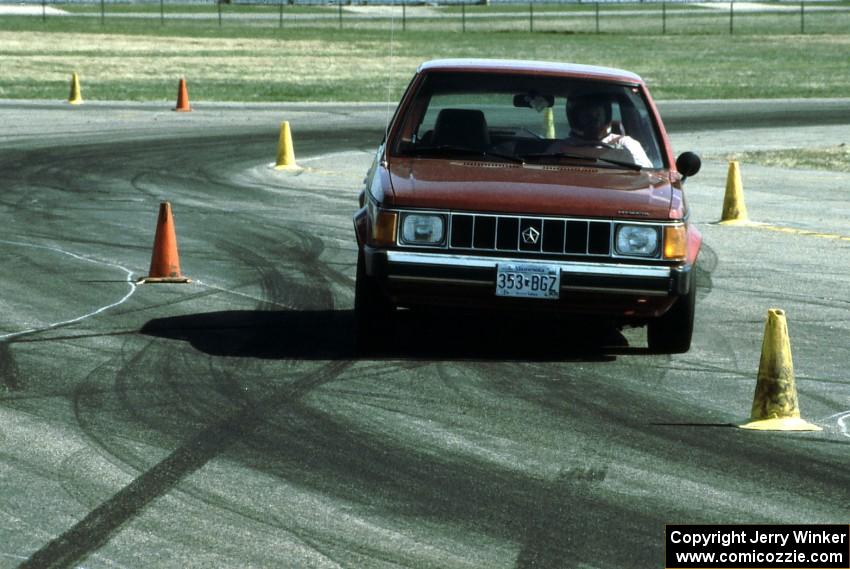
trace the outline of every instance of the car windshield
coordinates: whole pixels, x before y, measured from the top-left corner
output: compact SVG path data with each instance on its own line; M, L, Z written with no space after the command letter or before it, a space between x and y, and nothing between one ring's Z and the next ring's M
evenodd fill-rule
M503 73L439 72L431 71L419 87L389 147L394 155L434 158L456 158L493 161L504 160L529 163L581 163L606 168L663 168L663 161L655 124L639 87L605 81L552 76Z

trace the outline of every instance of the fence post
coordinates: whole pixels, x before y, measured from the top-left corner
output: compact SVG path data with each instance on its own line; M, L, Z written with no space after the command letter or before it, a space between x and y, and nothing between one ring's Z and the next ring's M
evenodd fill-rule
M666 35L666 1L665 1L663 2L662 3L662 35Z
M165 21L164 14L164 0L160 0L160 15L161 25L164 25L164 19Z
M217 0L218 18L218 24L220 28L222 25L222 0Z
M730 0L730 11L729 32L731 36L734 32L734 0Z
M405 0L402 0L402 31L406 31L406 4Z
M101 0L101 25L105 25L105 0Z
M279 0L279 29L282 29L283 25L283 0Z
M529 3L529 24L530 32L534 32L533 18L534 20L533 7L533 3L531 0Z
M600 6L599 1L595 2L595 18L596 34L600 34Z
M343 28L343 14L342 1L344 0L338 0L338 9L339 29L342 30Z
M800 5L800 33L803 34L805 33L805 15L804 0L801 0Z

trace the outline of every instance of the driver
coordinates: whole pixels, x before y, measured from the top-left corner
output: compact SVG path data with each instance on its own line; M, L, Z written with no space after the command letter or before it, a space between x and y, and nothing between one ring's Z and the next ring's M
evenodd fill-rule
M612 133L612 107L610 99L592 95L571 96L567 101L566 112L571 130L565 144L586 145L603 145L607 147L626 151L630 156L633 162L639 166L652 168L652 164L641 144L635 139L625 135Z

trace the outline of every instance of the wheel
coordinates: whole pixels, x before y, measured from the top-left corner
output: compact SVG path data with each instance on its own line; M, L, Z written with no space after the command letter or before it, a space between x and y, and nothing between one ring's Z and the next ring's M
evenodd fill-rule
M688 294L679 297L670 309L662 316L650 322L647 326L648 348L655 353L685 353L690 349L693 332L696 294L696 284L692 283Z
M355 345L359 354L372 354L384 347L394 331L394 318L395 308L386 297L377 282L366 273L364 256L361 250L358 254L355 289L354 313L355 329Z

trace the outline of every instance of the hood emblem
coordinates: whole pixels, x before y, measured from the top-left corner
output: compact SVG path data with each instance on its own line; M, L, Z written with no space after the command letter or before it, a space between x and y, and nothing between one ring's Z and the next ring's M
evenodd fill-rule
M636 216L649 217L650 213L645 211L631 210L618 210L618 215Z
M521 235L524 243L529 244L537 244L540 236L540 232L533 227L528 227L522 231Z

